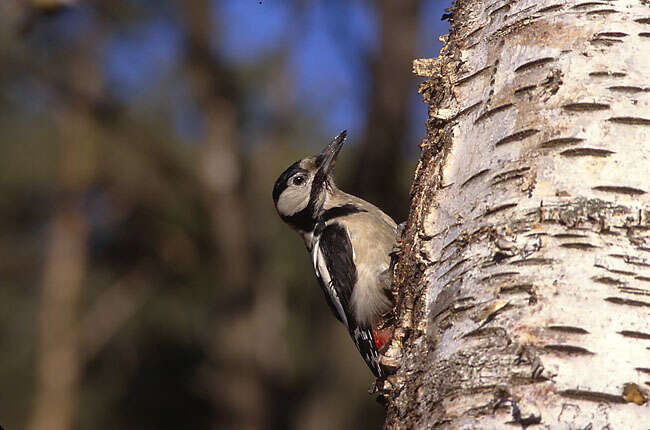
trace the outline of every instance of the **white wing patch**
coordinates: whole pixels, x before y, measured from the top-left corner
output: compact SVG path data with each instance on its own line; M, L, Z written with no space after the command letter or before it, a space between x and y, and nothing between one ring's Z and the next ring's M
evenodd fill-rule
M358 327L358 321L352 321L352 327L350 327L347 317L343 309L340 299L334 286L327 266L325 258L320 246L320 235L314 235L311 250L312 261L316 275L325 287L333 305L342 322L346 325L353 340L364 360L376 376L380 377L384 375L382 368L378 363L378 352L376 348L372 328L368 327ZM349 240L349 233L346 227L345 230ZM358 289L355 286L354 290ZM354 291L352 296L354 298Z
M344 311L340 300L335 288L334 288L332 279L327 268L326 262L319 243L320 239L320 235L314 237L314 241L312 249L312 260L316 275L322 282L325 285L338 314L346 327L349 327L346 315Z
M362 329L357 326L352 334L355 345L370 368L372 369L376 376L383 376L383 371L381 367L378 363L378 352L375 346L375 341L371 329Z

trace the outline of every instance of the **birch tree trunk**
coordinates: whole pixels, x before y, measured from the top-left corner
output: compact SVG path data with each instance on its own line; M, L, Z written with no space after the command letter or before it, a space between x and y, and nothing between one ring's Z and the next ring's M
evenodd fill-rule
M396 271L400 324L387 355L398 367L397 374L386 382L388 402L387 428L538 429L650 429L650 408L647 401L650 382L650 37L650 6L645 0L590 1L527 0L509 1L458 0L451 19L452 28L439 58L415 61L415 72L431 78L420 89L430 106L427 133L412 190L412 205L401 258Z

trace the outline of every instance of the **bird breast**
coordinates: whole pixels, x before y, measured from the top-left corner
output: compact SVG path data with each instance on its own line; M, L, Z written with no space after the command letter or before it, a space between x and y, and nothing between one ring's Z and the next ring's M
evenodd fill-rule
M351 300L357 322L364 325L374 325L382 314L390 309L391 303L383 288L380 277L384 271L388 269L390 262L389 254L392 249L395 238L396 230L393 224L386 222L380 214L368 211L350 215L346 224L354 252L353 258L357 272L357 282L353 291Z

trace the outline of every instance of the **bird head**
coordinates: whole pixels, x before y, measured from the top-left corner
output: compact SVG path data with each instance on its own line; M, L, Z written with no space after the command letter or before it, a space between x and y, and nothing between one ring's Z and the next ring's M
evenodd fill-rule
M347 132L344 130L338 135L318 154L305 158L294 163L281 174L275 183L273 190L273 198L276 209L281 218L291 226L300 231L311 231L316 220L321 211L328 194L335 189L334 180L334 169L337 157L345 141Z

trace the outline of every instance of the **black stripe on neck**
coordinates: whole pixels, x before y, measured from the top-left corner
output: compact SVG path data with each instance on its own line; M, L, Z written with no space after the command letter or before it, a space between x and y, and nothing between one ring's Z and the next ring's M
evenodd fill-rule
M290 225L296 229L303 232L309 232L313 231L316 224L316 221L313 215L313 208L308 207L297 213L293 215L289 216L281 216L282 220Z
M348 215L355 214L353 213L367 212L367 210L359 208L359 207L353 204L348 203L341 206L337 206L329 209L323 212L323 214L319 217L319 221L324 223L330 220Z

